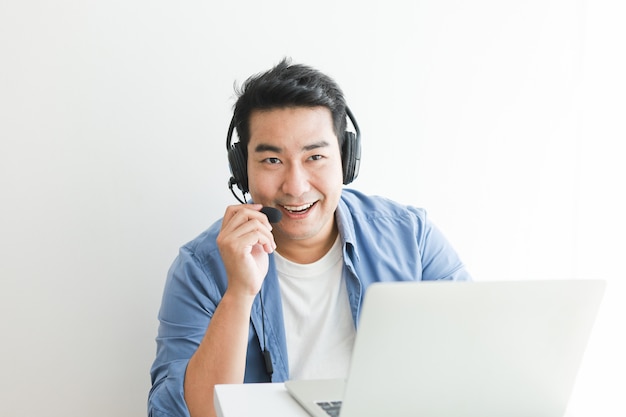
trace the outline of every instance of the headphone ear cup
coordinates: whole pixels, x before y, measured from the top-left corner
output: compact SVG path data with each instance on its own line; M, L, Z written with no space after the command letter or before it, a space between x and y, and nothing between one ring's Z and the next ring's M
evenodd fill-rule
M360 146L354 133L346 131L344 135L344 141L342 147L342 156L343 178L343 184L346 185L352 182L357 177L360 163Z
M231 181L233 181L243 193L248 193L248 185L247 166L246 159L242 150L239 142L232 144L228 153L228 158L232 175Z

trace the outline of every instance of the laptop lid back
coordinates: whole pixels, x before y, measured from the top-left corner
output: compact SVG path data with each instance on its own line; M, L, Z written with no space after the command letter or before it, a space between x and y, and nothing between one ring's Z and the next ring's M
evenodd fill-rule
M386 416L493 417L559 417L564 414L575 379L605 286L604 281L578 280L557 280L551 281L447 282L410 282L373 284L366 292L340 417Z

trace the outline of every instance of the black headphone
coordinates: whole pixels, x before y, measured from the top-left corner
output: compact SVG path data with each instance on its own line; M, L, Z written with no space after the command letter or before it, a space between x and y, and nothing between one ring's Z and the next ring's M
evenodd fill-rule
M358 175L360 164L361 155L360 132L358 125L350 109L346 106L346 113L354 128L356 133L345 130L341 153L342 158L343 180L344 185L351 183ZM229 181L229 187L234 195L233 185L236 185L244 194L249 193L247 169L247 161L240 142L232 143L232 139L235 128L235 117L233 116L230 123L227 136L226 145L228 153L228 159L232 176ZM240 199L235 195L238 200Z

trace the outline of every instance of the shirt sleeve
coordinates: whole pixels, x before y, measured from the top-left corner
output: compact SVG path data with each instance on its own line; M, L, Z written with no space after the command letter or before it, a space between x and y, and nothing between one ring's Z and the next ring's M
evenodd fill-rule
M422 232L418 237L422 260L422 280L439 280L472 281L471 276L456 251L444 235L428 218L423 211L424 225Z
M148 416L155 417L190 416L184 397L184 382L186 369L190 358L194 354L203 338L216 306L219 292L213 280L209 279L206 271L196 257L188 250L183 248L169 270L159 314L159 326L157 338L157 355L150 371L152 384L148 399Z

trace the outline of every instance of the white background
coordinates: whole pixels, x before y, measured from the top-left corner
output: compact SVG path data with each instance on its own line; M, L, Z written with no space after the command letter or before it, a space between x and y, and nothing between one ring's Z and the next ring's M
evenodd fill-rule
M289 56L327 72L341 84L363 132L363 164L355 188L426 208L466 261L476 280L598 278L610 281L569 408L574 416L625 416L626 371L624 242L626 105L625 12L620 0L475 0L432 0L371 2L330 0L303 3L292 1L181 1L148 0L72 1L0 0L0 416L145 416L150 366L155 354L156 317L167 270L180 247L222 215L225 205L235 203L227 188L226 133L234 100L233 85Z

